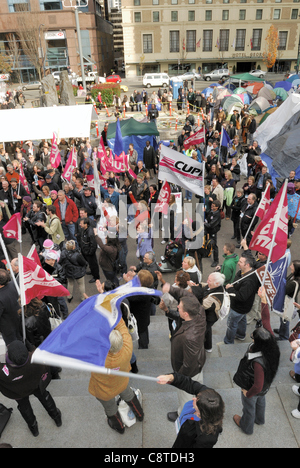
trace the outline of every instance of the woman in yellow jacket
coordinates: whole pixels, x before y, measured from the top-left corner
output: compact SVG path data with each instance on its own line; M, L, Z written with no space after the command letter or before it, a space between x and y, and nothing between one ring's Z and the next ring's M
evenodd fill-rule
M129 378L121 377L114 375L109 375L96 373L92 373L89 385L89 392L99 400L103 406L108 419L108 423L111 428L122 434L126 429L119 413L115 397L119 395L130 407L139 421L142 421L144 416L143 410L134 392L129 385ZM132 355L133 348L132 339L130 335L123 319L121 319L119 323L111 333L109 337L111 345L105 363L105 367L123 372L129 372L131 368L130 362Z

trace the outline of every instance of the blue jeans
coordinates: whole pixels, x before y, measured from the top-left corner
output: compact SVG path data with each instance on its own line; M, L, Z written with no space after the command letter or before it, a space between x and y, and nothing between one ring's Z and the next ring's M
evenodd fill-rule
M193 193L191 191L187 190L185 192L185 198L187 198L187 200L191 200L192 199L192 195Z
M241 393L242 402L243 408L243 413L242 417L240 421L240 426L243 431L250 436L253 432L254 424L255 423L262 426L265 422L265 411L266 405L265 396L254 396L250 398L245 397L243 393Z
M232 309L230 309L230 310L227 321L227 329L224 341L225 344L233 344L234 342L235 337L242 339L244 339L246 335L247 322L246 318L246 314L241 314L236 312Z

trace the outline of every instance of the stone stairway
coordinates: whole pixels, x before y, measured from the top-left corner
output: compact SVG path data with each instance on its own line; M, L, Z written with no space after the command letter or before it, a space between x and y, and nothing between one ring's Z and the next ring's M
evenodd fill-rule
M39 425L40 436L34 439L19 413L15 402L0 395L0 401L14 410L1 438L0 442L7 442L18 448L100 448L111 449L123 448L128 449L150 448L155 449L170 449L176 437L174 424L169 422L166 417L167 412L177 410L177 396L174 388L139 379L131 379L132 386L140 389L143 395L144 421L137 423L120 435L108 427L103 409L100 403L88 393L89 374L64 369L61 374L61 380L51 381L49 389L62 413L63 423L62 428L57 428L54 423L48 416L36 398L30 397ZM232 448L281 447L298 448L300 443L300 421L293 418L290 413L298 405L298 398L290 391L293 383L287 372L294 367L289 361L290 347L288 342L280 342L281 356L280 368L267 398L266 425L256 426L253 436L247 436L233 423L232 415L241 413L241 391L233 383L232 378L243 355L250 341L248 334L245 342L237 342L233 345L222 344L226 328L226 321L215 323L213 330L213 352L208 354L204 370L204 384L216 389L223 397L226 407L223 432L215 448ZM156 377L160 374L171 372L170 357L170 344L167 320L157 308L157 315L151 318L150 333L150 345L148 350L138 350L136 342L134 346L140 374ZM278 317L272 316L272 324L275 328L278 324ZM249 335L255 326L249 325Z

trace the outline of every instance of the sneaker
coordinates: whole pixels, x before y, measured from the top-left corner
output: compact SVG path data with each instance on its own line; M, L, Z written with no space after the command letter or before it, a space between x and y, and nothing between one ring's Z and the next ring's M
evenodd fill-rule
M160 242L162 243L160 244L165 244L167 242L164 240Z
M218 262L213 262L211 265L211 267L215 267L218 266Z
M293 393L299 397L300 397L299 391L299 387L297 385L293 385L292 388Z
M299 413L298 409L294 409L296 410L291 411L292 416L297 419L300 419L300 411Z
M208 353L212 353L212 348L210 349L206 349L204 350Z

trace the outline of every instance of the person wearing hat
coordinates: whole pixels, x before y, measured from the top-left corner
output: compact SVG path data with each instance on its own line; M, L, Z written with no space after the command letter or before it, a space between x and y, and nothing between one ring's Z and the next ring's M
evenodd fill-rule
M33 436L37 437L39 433L37 420L32 408L29 397L33 395L37 398L58 427L62 425L61 413L51 395L46 389L51 380L51 372L49 367L42 365L32 364L31 359L33 352L29 352L21 340L14 340L9 344L5 358L5 363L0 364L0 391L5 397L16 401L18 405L17 407Z
M59 188L58 184L53 181L50 173L47 173L45 177L45 183L41 186L46 185L49 187L50 192L54 190L57 192L58 192L60 188Z
M115 190L115 188L112 184L108 182L107 185L107 189L103 189L105 188L101 185L100 186L101 195L105 201L108 197L109 198L111 202L115 207L118 213L119 213L119 198L120 194L119 192Z
M93 194L92 193L92 189L88 185L84 185L83 190L79 192L77 189L72 190L74 195L79 201L80 199L80 206L86 208L88 215L89 218L94 219L95 215L96 215L97 205L96 200ZM70 183L70 187L71 189L71 185ZM100 188L102 187L101 185Z

